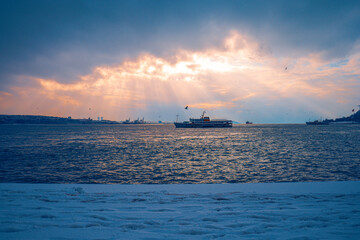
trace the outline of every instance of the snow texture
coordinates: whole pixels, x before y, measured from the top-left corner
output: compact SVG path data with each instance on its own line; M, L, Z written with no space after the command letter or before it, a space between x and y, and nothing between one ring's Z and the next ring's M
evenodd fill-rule
M360 239L360 182L348 182L278 183L171 185L92 185L70 184L0 184L0 239L55 239L59 240L70 239Z

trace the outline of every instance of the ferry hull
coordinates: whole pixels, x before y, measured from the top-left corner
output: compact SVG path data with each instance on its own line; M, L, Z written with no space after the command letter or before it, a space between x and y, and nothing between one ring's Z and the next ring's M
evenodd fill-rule
M230 128L232 127L232 123L228 122L226 123L174 123L176 128Z

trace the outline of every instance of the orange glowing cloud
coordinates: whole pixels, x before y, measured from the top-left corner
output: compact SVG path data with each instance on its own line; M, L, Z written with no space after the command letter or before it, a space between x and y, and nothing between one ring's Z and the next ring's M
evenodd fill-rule
M188 106L192 108L206 109L213 110L211 109L226 108L231 108L235 106L235 104L231 101L229 102L217 101L215 102L211 102L199 103L188 105Z
M43 114L53 113L60 109L62 114L73 115L78 117L98 114L110 119L123 119L130 115L134 109L148 111L150 106L155 105L189 106L200 109L227 109L231 112L242 107L244 102L256 99L269 103L279 99L293 99L298 102L305 101L301 99L312 98L326 99L337 98L343 102L353 94L355 89L359 89L360 53L359 47L348 57L348 61L340 66L330 64L334 62L325 59L322 53L314 53L298 58L279 59L268 52L258 43L250 37L233 31L224 40L222 48L213 48L202 51L192 51L181 49L172 57L167 59L144 53L135 60L128 60L119 65L107 66L99 66L93 69L92 73L80 77L72 83L66 84L53 79L47 79L28 77L38 85L32 88L13 88L13 93L0 92L1 110L16 108L16 104L21 101L33 103L24 105L33 110L35 105L39 105ZM90 107L94 112L89 114ZM44 104L45 100L51 103Z

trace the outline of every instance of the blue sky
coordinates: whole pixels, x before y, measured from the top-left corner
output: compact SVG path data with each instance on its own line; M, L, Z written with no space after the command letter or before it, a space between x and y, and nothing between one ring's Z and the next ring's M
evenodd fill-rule
M359 92L360 88L359 67L360 5L357 1L238 1L3 1L0 16L0 114L38 114L95 118L99 115L115 120L142 117L151 120L173 121L177 112L185 119L189 113L183 111L183 105L189 105L195 117L204 109L214 117L227 117L237 121L272 122L300 122L321 117L337 117L349 114L360 102ZM89 108L95 109L90 113Z

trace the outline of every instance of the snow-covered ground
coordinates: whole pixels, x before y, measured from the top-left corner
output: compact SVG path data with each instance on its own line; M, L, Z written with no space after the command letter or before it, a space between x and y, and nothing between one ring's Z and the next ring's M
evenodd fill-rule
M66 184L0 184L0 239L360 239L360 182L355 182L289 183L218 184L180 185L88 185Z

